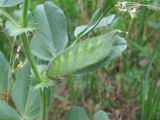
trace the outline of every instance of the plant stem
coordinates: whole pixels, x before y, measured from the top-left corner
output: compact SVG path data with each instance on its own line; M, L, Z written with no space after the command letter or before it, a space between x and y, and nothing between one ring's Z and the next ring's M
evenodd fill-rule
M46 99L45 92L45 88L42 90L40 90L41 98L41 120L46 120Z
M27 26L27 14L28 4L28 0L24 0L23 5L24 5L23 8L22 23L22 26L25 27Z
M37 80L40 82L41 82L43 81L38 71L38 68L37 68L34 60L33 59L29 45L28 39L25 33L23 34L22 35L22 40L25 52L29 62L31 65L33 71ZM41 118L42 120L46 120L46 102L45 89L41 90L40 89L41 101L41 112L42 110ZM27 14L28 4L28 0L24 0L23 4L24 4L23 10L22 21L22 27L27 27Z
M139 17L140 23L138 26L138 33L136 37L137 42L140 46L142 44L143 36L145 24L146 19L147 15L147 8L143 8L140 14L141 14L140 19Z
M5 9L0 8L0 12L7 18L9 19L7 20L9 20L14 24L19 27L19 25L16 21L9 13L4 10Z
M24 34L22 34L22 40L25 52L30 63L33 71L35 75L38 79L39 81L41 79L40 74L39 76L38 70L33 60L29 46L28 40L26 35ZM28 4L28 0L24 0L24 6L22 18L23 18L22 21L22 25L23 27L27 27L27 12Z
M128 39L128 37L129 37L132 26L134 19L132 16L131 18L128 29L128 34L126 34L125 38Z
M28 40L26 35L24 34L22 34L22 40L24 48L26 54L30 64L31 64L32 69L38 81L41 82L42 81L39 73L35 63L34 64L33 58L31 54L31 52L29 46Z
M40 82L41 80L41 78L35 63L31 54L31 52L29 46L28 40L26 34L22 34L22 40L25 52L30 63L33 71L36 77ZM23 27L27 27L27 14L28 4L28 0L24 0L24 5L22 19L23 17L22 21L22 25Z

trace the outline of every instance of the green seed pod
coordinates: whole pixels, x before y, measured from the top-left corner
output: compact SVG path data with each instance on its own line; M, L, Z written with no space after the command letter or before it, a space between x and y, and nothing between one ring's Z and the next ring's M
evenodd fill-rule
M111 60L122 53L122 52L126 47L126 41L122 38L118 36L117 35L118 31L113 31L109 33L107 33L107 34L92 38L89 39L81 42L79 42L74 45L70 47L60 54L51 62L47 71L47 76L50 78L54 78L68 74L74 73L78 73L89 72L97 69L102 67Z

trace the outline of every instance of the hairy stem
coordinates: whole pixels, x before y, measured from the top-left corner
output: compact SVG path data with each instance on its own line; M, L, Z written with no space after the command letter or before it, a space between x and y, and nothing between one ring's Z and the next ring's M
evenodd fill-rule
M29 46L28 40L26 35L24 34L22 34L22 40L25 52L29 62L31 65L31 66L36 78L37 78L38 81L42 81L39 73L35 63L31 54L31 52Z
M31 65L33 71L36 77L40 82L41 80L41 78L35 63L32 56L29 46L28 40L26 34L22 34L22 40L25 52L28 59ZM24 4L23 8L23 12L22 19L23 17L22 21L22 25L23 27L27 27L27 14L28 4L28 0L24 0L23 6Z
M37 80L40 82L41 82L43 81L38 71L38 68L36 66L34 59L33 59L29 45L28 39L25 33L21 35L22 39L22 40L25 52L29 62L31 65L33 71ZM41 118L42 120L46 120L46 100L45 93L45 89L41 90L40 89L41 101L41 112L42 110ZM22 19L23 17L22 22L22 27L27 27L27 14L28 4L28 0L24 0L23 5L24 5L23 8L23 12Z

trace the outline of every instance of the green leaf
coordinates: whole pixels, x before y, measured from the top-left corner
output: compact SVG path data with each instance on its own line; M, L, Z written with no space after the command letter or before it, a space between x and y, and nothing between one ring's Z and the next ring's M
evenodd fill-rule
M30 120L34 120L38 118L39 117L40 109L40 100L39 91L33 91L33 89L29 86L31 86L30 83L30 76L29 78L30 72L30 68L28 64L27 63L24 67L19 70L16 74L16 80L13 86L12 91L12 98L14 102L16 107L17 107L17 109L21 115L25 118L29 119Z
M102 67L112 60L113 59L121 54L126 48L126 41L122 38L116 35L118 31L113 31L109 33L107 33L107 34L85 40L81 42L77 43L70 47L60 54L51 62L47 71L47 75L49 78L53 78L61 76L68 74L75 73L84 73L92 71Z
M21 114L30 120L34 120L38 118L39 118L40 112L40 96L39 91L35 91L31 88L30 87L28 94L27 101L26 102L25 113L23 113Z
M80 107L71 107L67 113L66 114L64 118L62 119L65 120L89 120L87 116L85 111L83 111L85 110Z
M5 28L3 29L3 33L4 32L8 35L13 37L23 34L21 33L34 32L32 31L37 29L35 28L23 28L19 26L16 26L16 25L9 21L8 20L5 24Z
M23 2L23 0L0 0L0 7L12 7L17 5Z
M100 21L96 26L95 28L98 28L106 26L110 24L111 24L111 23L114 19L115 18L115 14L113 14L107 17L105 17L102 19ZM79 35L77 34L79 34L86 29L87 25L83 25L76 27L76 28L74 32L75 37Z
M82 30L84 31L78 32L80 33L76 35L77 38L77 36L81 37L85 35L89 32L99 23L102 18L104 14L104 9L100 8L96 10L88 24L85 28L85 29Z
M13 109L7 104L3 101L0 101L0 120L22 120L22 119L14 109Z
M95 113L92 119L90 120L109 120L109 118L106 112L102 111L98 111L100 112Z
M66 19L62 10L51 2L45 2L44 4L38 5L35 11L34 16L35 20L37 24L38 29L33 37L33 38L31 41L31 49L33 54L37 57L43 60L50 60L59 53L63 51L66 46L68 41L67 30L67 24Z
M0 91L4 91L7 90L8 82L8 74L9 66L7 61L2 53L0 51Z
M97 25L96 28L98 28L106 26L110 24L111 24L115 17L115 14L113 14L107 17L105 17L102 19L101 20Z
M78 36L81 37L85 35L91 31L95 26L96 28L96 26L101 20L106 13L113 7L117 0L106 0L104 4L101 8L97 9L91 18L91 19L88 24L83 31L80 32L76 37Z

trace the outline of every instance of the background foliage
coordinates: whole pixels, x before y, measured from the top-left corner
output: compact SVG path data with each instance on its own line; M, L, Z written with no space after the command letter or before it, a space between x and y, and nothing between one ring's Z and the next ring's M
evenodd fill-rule
M123 56L117 59L111 64L106 69L105 67L99 71L83 75L67 76L66 81L62 80L61 84L55 88L53 99L53 104L50 105L50 109L48 115L48 120L59 120L67 109L69 105L82 105L86 110L89 115L90 119L94 112L102 109L109 113L108 114L111 120L155 120L160 120L160 89L159 85L160 79L160 36L160 11L158 8L148 7L140 7L134 12L132 8L128 7L129 11L125 12L120 11L116 12L116 16L113 22L109 26L98 32L103 32L107 29L108 30L115 28L121 29L123 31L128 32L128 34L124 34L127 40L128 44L128 48L123 54ZM87 24L90 18L93 14L95 10L103 4L103 0L53 0L64 12L67 18L68 25L69 43L71 43L74 39L73 33L76 26L84 24ZM16 50L18 46L21 46L20 42L14 45L14 38L7 36L4 32L0 30L0 51L2 51L9 62L13 64L11 67L15 68L15 72L18 63L24 59L24 54L22 51L18 59L15 58L16 54ZM147 5L160 7L160 0L129 0L126 2L132 2L139 3ZM15 17L17 13L16 7L11 9L6 10L11 13L15 10L13 13ZM116 9L114 9L107 14L109 15L115 13ZM24 106L27 102L26 100L20 109L25 110ZM93 37L96 33L94 31L88 35ZM34 1L34 4L44 2L41 0L37 1ZM51 56L41 56L45 59L49 59ZM4 94L0 92L0 97L6 98ZM2 72L0 68L0 73L6 74L7 70ZM3 63L0 67L6 68L9 66L4 66ZM30 5L30 9L33 10L35 7ZM0 25L2 24L2 20L0 17ZM20 117L15 114L14 117ZM30 113L21 113L26 114L30 115ZM6 62L5 58L2 62ZM0 89L4 89L0 85ZM3 59L3 55L0 55L1 56ZM3 83L6 85L8 83ZM2 30L3 26L1 26Z

